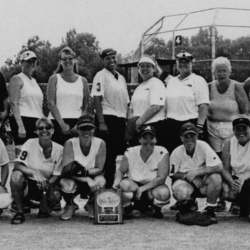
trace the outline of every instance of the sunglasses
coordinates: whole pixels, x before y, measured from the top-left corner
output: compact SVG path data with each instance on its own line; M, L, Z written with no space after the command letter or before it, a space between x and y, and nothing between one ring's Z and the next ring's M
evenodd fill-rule
M73 57L69 57L67 58L61 58L62 61L66 62L67 60L72 61L73 61L74 58Z
M85 126L78 128L81 132L82 131L91 130L95 128L91 126L90 126Z
M37 130L41 131L45 130L49 130L53 127L49 126L41 126L43 127L38 127Z

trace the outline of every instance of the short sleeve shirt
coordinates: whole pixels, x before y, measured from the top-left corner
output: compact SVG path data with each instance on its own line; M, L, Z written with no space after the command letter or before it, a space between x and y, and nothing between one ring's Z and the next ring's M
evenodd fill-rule
M209 104L209 93L208 86L204 78L193 73L181 81L179 78L179 76L171 78L168 83L166 90L166 112L167 118L176 119L174 120L183 121L198 118L198 105L203 104Z
M63 147L60 145L54 142L52 142L52 150L51 157L47 159L45 157L43 153L43 150L39 143L39 138L34 138L36 139L31 139L27 140L23 146L22 145L21 151L17 159L13 160L16 162L20 162L23 163L26 167L35 169L39 171L42 175L42 176L48 180L49 179L54 175L60 175L60 171L58 171L60 165L62 160Z
M125 79L122 75L117 72L118 76L118 80L111 72L104 68L104 69L98 72L94 78L91 93L91 97L98 96L102 96L102 106L104 115L113 115L119 117L126 118L129 100L129 96Z
M157 105L162 106L161 110L150 119L145 124L159 121L165 119L165 112L164 108L165 100L165 87L163 83L158 79L154 77L153 77L149 79L149 80L142 83L136 88L132 97L131 101L130 108L133 109L133 116L140 116L152 105Z
M134 181L144 184L151 181L155 178L157 177L158 166L158 162L159 164L163 158L168 152L164 147L159 146L155 146L153 152L147 161L148 162L143 161L140 155L141 146L140 145L138 146L129 148L125 153L126 158L127 156L129 166L128 175L128 177Z
M218 156L214 151L206 142L198 140L196 146L195 151L193 157L188 156L184 145L182 145L176 148L173 152L170 157L170 160L171 174L173 174L177 172L185 173L191 170L197 169L203 167L213 167L221 163L221 161Z

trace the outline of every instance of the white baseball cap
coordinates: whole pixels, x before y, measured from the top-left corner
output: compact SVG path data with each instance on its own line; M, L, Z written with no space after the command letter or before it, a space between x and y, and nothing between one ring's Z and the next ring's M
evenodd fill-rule
M32 51L26 51L22 53L20 57L20 58L21 61L26 60L24 61L31 59L32 58L36 58L37 60L37 58L36 54Z
M154 60L149 57L143 56L142 58L141 56L140 62L139 60L138 66L142 63L149 63L153 65L155 68L155 64Z

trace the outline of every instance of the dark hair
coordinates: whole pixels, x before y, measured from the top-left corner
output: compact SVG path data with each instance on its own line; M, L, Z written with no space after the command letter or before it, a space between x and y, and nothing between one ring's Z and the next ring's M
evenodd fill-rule
M62 53L68 54L72 56L73 56L74 59L76 59L76 53L69 47L65 47L59 52L58 57L59 60L58 65L55 71L55 75L56 73L60 73L63 72L63 68L60 62ZM77 63L74 63L74 73L78 73L78 68Z

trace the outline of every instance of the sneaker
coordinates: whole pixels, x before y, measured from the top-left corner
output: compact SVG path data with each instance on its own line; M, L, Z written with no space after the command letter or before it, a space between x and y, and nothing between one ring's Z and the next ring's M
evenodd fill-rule
M131 205L128 206L123 208L123 219L127 220L132 219L133 219L133 206Z
M74 201L72 202L75 208L75 210L79 210L79 207Z
M210 206L208 206L203 210L207 211L207 213L210 219L213 224L217 224L218 223L215 213L215 208Z
M74 205L65 205L63 212L61 216L61 219L67 221L65 220L70 220L72 217L75 211L75 209Z
M234 202L233 203L232 201L231 206L229 210L230 213L235 215L239 215L240 211L240 208L238 204Z
M223 200L219 200L217 203L217 205L214 209L215 212L223 212L226 208L226 202Z
M193 200L188 200L188 201L184 203L180 203L179 207L179 211L182 212L196 212L198 210L198 206L197 201Z
M176 203L171 206L170 205L170 210L179 210L180 208L180 202L176 202Z
M151 216L155 218L163 218L163 215L161 211L161 207L159 207L155 205L151 205Z
M87 201L87 203L84 207L84 208L88 213L88 215L90 219L94 219L94 207L91 203L90 205Z
M39 210L38 214L38 218L47 218L51 215L48 213L46 213Z

